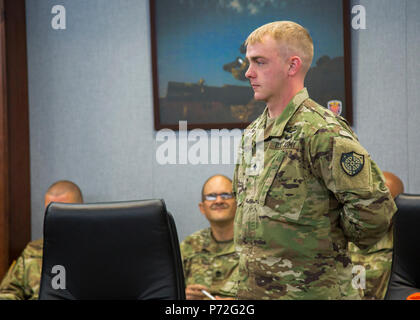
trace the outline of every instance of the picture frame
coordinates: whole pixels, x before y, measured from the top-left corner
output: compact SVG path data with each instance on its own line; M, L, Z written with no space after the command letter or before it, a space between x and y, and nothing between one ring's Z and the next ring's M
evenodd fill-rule
M342 116L352 125L353 121L352 108L352 78L351 74L350 17L351 12L349 0L214 0L149 0L150 10L154 113L154 130L168 129L179 130L179 121L187 121L189 129L244 129L264 111L265 103L253 100L253 91L245 76L247 67L245 41L248 35L259 26L277 20L288 20L297 22L309 30L314 42L314 59L305 81L311 98L325 107Z

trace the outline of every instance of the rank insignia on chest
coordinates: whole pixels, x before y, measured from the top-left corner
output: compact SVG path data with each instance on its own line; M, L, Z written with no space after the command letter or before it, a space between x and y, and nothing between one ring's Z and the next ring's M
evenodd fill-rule
M341 166L345 173L350 176L354 176L361 172L364 166L365 162L365 160L364 155L359 154L355 152L352 152L348 153L343 153L341 156Z

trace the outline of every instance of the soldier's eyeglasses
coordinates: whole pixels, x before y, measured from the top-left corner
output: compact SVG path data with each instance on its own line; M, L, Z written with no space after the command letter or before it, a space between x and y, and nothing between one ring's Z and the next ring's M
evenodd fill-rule
M219 194L214 193L210 194L204 195L205 200L210 201L215 201L219 195L223 200L233 199L233 193L221 193Z

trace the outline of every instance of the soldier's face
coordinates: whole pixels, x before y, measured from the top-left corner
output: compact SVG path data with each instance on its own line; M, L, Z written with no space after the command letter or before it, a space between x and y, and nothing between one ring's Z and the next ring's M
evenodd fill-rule
M284 52L284 48L270 36L264 36L261 42L248 45L246 56L249 62L249 67L245 75L249 80L254 92L254 96L255 100L264 101L268 104L273 103L282 96L287 84L288 72L289 67L284 56L280 52Z
M202 214L208 219L210 223L221 224L233 223L236 211L236 201L234 197L233 198L224 200L219 194L226 193L232 193L232 183L224 177L217 176L212 179L208 182L204 188L204 195L214 194L218 194L217 198L213 201L205 200L198 205Z

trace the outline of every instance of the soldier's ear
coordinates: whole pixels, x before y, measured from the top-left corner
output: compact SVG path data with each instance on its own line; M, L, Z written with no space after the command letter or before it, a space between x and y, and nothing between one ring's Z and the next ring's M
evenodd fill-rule
M199 208L200 212L204 215L205 214L204 207L204 203L202 202L200 202L198 206L199 206Z
M290 58L289 63L289 67L288 74L289 76L293 76L297 74L301 68L302 64L302 62L301 58L297 56L294 56Z

